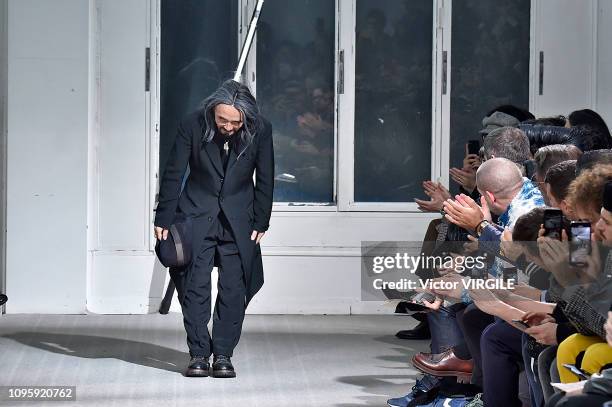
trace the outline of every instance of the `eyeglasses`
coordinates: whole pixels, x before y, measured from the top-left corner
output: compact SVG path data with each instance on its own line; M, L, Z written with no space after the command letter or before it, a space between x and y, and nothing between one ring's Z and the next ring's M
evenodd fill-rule
M215 116L215 121L218 127L227 127L229 123L233 128L238 128L242 126L243 122L244 121L231 121L216 117Z

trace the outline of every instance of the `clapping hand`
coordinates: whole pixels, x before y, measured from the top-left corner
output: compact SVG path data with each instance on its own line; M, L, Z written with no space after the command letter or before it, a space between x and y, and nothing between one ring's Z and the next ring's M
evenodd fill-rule
M438 212L442 209L443 203L446 199L452 197L450 193L440 182L436 183L430 180L423 182L424 193L431 199L427 201L425 200L415 199L415 201L421 210L434 212Z
M446 200L443 206L446 213L446 219L455 224L467 230L473 231L479 224L483 220L491 221L491 214L486 201L483 196L481 199L481 207L471 198L464 194L456 195L456 200L454 201L450 199Z

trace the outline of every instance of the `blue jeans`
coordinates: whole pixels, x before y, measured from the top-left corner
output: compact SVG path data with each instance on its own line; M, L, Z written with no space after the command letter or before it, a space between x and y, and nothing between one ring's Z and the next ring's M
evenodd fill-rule
M428 322L431 334L431 342L430 347L432 353L441 353L455 346L463 341L463 334L459 327L454 313L451 308L449 313L440 311L427 313Z

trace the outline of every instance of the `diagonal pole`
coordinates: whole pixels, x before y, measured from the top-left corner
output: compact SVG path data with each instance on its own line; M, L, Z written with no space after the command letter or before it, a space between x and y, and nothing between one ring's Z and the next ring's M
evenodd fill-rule
M251 47L254 37L261 11L263 6L264 0L258 0L257 4L253 13L249 26L246 38L244 42L241 50L238 64L233 80L239 82Z

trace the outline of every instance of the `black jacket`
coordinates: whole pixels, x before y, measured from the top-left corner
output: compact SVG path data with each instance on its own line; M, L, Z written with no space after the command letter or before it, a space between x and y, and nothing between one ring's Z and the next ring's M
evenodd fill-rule
M274 174L274 159L271 124L263 118L262 131L255 134L251 145L231 149L226 171L224 173L218 148L213 141L207 143L203 141L204 118L199 111L185 117L180 123L175 142L168 159L161 181L154 225L167 229L173 222L177 212L181 212L189 217L193 218L193 259L199 254L203 240L221 210L226 215L232 228L240 254L247 283L247 304L263 284L263 268L260 247L250 240L253 229L262 232L268 230L273 200ZM190 171L185 186L181 193L181 186L188 164ZM253 184L254 171L256 176Z

